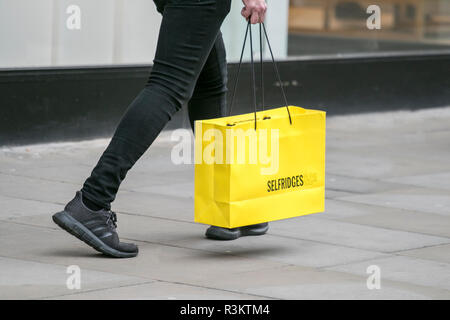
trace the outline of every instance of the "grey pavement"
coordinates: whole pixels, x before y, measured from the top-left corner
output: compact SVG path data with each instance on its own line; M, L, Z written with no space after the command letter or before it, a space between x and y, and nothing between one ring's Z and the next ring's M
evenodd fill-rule
M434 109L331 117L327 119L326 212L271 223L268 234L261 237L248 237L229 242L208 241L204 236L205 226L193 222L193 201L194 169L192 165L174 165L171 161L171 149L177 143L170 140L170 131L165 131L129 173L112 207L118 214L119 235L126 240L135 241L140 247L140 255L134 259L108 259L58 228L51 220L51 215L72 198L92 169L107 143L106 139L79 142L0 148L0 299L425 299L450 299L450 107ZM67 267L74 265L80 268L80 288L69 289ZM380 272L380 289L368 289L368 266L376 266Z

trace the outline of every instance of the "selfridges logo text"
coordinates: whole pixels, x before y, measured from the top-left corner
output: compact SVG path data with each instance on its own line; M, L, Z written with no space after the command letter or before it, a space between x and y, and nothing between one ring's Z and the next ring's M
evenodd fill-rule
M304 174L299 174L291 176L284 177L273 179L267 180L267 192L273 192L281 190L289 189L312 185L317 181L317 175L314 173L302 173Z
M267 183L267 192L271 192L279 190L292 188L299 187L303 186L304 182L303 181L303 176L302 174L294 176L276 179L269 180Z

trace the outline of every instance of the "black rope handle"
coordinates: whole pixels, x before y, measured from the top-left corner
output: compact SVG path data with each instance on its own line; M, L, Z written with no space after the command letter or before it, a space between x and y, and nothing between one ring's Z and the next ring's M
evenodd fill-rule
M272 60L275 72L277 76L280 86L281 90L284 100L286 108L288 113L290 123L292 126L292 120L291 115L289 109L286 95L284 89L283 83L281 80L280 76L276 62L274 58L273 52L269 41L266 29L264 23L262 23L263 28L266 39L268 45Z
M257 119L256 114L257 110L256 91L255 71L254 67L253 52L253 51L252 30L250 22L250 19L248 23L249 29L250 39L251 59L252 79L253 94L254 114L254 118L255 120L254 125L256 131L257 123L256 125Z
M264 33L268 46L271 56L273 66L277 77L288 114L289 118L290 124L292 124L292 120L283 84L281 80L277 65L275 61L273 53L268 37L266 29L264 23L260 23L259 29L260 35L260 67L261 75L260 73L261 87L262 108L264 111L265 105L264 89L263 68L263 60L262 51L263 39L262 34ZM228 114L231 115L235 99L236 91L239 77L244 53L247 40L248 34L250 34L250 44L251 58L252 76L253 98L255 121L255 131L256 129L256 114L257 110L256 103L256 86L254 65L253 54L253 49L252 32L250 20L249 21L246 30L238 67L236 78L234 83L232 97L230 105Z
M232 112L232 108L234 104L236 91L240 73L243 57L244 52L247 40L248 32L250 25L250 23L248 23L245 34L239 62L238 67L236 78L234 82L232 97L229 109L228 115L230 116Z
M261 27L262 29L262 25L260 22L259 26L260 54L260 71L261 91L261 100L262 110L266 109L265 108L265 97L264 82L263 63L263 41L262 32Z

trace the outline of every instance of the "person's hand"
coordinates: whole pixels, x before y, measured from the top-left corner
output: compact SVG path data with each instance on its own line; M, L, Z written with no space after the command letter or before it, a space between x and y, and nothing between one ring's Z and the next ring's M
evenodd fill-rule
M261 23L264 22L266 10L267 10L267 6L265 0L242 0L244 7L241 12L241 15L248 21L250 17L250 20L251 24Z

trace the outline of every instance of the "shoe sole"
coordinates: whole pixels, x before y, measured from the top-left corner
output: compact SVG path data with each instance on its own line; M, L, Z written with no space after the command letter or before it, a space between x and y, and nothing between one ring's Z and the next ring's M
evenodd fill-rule
M139 253L135 253L125 252L119 251L107 245L88 229L86 227L71 216L66 211L62 211L57 213L52 216L53 221L60 227L77 238L93 248L98 251L106 255L117 258L129 258L134 257Z
M234 240L246 236L255 236L264 235L268 231L269 227L268 225L260 228L251 228L251 229L244 227L238 228L235 232L226 231L223 229L216 229L218 228L211 229L207 229L205 234L207 238L217 240Z

